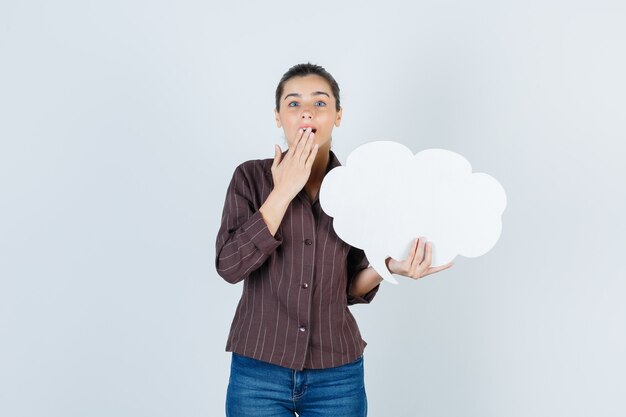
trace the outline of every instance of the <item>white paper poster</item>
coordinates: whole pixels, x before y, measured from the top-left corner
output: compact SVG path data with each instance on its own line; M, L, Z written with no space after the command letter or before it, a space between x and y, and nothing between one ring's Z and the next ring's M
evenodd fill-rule
M363 249L374 269L387 281L398 283L386 267L385 260L390 256L397 260L405 259L415 238L424 236L432 243L433 251L432 267L446 264L457 256L478 257L488 252L498 241L502 228L501 218L507 203L505 191L496 179L486 173L473 173L470 163L460 154L442 149L428 149L415 154L404 145L391 141L376 141L359 146L349 156L344 166L336 167L326 175L320 190L320 203L324 211L333 218L334 228L339 237L352 246Z

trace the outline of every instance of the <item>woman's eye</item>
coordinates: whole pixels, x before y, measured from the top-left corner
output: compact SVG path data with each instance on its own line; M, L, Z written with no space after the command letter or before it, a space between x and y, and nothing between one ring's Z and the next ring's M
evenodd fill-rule
M315 103L318 107L325 107L327 104L323 101L319 101ZM295 101L291 101L293 102L289 102L288 105L290 107L295 107L299 105L299 103Z

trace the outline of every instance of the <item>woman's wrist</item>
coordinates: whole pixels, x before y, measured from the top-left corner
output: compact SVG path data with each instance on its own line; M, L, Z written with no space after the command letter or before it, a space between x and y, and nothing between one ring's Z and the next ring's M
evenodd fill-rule
M394 272L390 266L393 261L394 260L390 257L388 257L385 261L386 266L388 270L390 273L394 273Z
M282 188L278 187L274 187L272 191L270 193L268 197L268 200L270 197L287 206L288 206L291 201L297 194L298 193L294 194L289 192Z
M272 190L263 204L259 209L260 213L268 228L273 237L275 235L285 214L291 200L286 194L275 189Z

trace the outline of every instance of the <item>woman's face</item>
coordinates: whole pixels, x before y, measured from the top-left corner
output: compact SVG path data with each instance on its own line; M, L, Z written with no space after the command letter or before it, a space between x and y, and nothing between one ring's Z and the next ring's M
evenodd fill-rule
M312 126L315 132L314 141L321 148L330 147L331 136L333 128L340 125L342 110L336 111L336 101L329 84L323 77L313 74L300 77L294 77L285 82L283 93L280 99L280 111L275 111L276 122L278 127L282 127L290 149L299 135L299 129L304 126Z

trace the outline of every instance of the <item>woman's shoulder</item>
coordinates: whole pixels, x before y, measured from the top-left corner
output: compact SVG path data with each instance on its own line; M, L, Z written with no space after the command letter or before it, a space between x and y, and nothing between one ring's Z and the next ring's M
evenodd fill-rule
M263 170L270 170L273 160L271 157L266 159L253 159L242 162L236 167L236 170L241 170L245 171L262 169Z
M272 179L271 168L273 161L272 157L265 159L254 159L245 161L236 166L232 177L242 176L248 180L257 183L264 178L267 179Z

